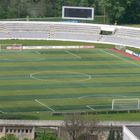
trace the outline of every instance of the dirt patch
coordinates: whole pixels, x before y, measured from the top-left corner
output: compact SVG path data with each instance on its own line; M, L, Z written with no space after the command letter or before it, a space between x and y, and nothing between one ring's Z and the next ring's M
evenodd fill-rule
M118 53L122 55L130 58L137 61L140 61L140 57L135 56L127 53L121 50L115 49L117 48L112 48L111 50Z

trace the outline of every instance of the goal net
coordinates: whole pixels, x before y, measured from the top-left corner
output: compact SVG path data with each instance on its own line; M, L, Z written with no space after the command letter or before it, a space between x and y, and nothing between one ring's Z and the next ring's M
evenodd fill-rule
M0 44L0 51L19 51L23 50L23 48L22 44Z
M112 102L112 110L136 110L140 108L139 102L140 103L138 98L134 98L132 99L113 99Z

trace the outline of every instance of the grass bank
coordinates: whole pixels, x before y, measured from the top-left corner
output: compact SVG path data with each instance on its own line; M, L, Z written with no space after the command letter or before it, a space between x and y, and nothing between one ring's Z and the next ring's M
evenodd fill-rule
M102 48L113 48L114 46L115 45L102 44L92 43L80 42L64 41L47 40L0 40L0 44L21 44L27 46L66 46L81 45L90 46L94 45L95 47Z

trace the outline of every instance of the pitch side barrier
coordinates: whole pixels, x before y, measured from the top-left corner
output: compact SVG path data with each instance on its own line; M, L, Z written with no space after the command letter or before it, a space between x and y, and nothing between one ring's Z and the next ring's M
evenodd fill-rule
M54 22L44 22L24 21L0 21L0 40L10 39L31 40L54 40L84 42L95 43L106 44L119 45L128 46L136 48L140 48L140 28L111 25L96 24L78 23L74 23ZM111 34L107 35L102 34L102 32L111 32Z

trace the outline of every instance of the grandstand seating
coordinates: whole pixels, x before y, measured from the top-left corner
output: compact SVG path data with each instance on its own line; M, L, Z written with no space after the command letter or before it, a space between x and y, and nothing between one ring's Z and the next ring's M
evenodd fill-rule
M49 37L48 33L42 31L42 32L37 31L39 32L31 31L19 31L21 32L14 31L16 32L13 31L9 33L11 34L10 35L12 39L20 39L18 38L23 39L45 39Z
M0 23L0 29L2 29L2 28L8 31L49 31L50 30L48 24L47 25L45 24L39 24L41 23L37 24L33 23L28 22L30 23L26 22L28 23L23 22L19 23L13 23L11 22L7 23L7 21L4 25Z
M140 38L140 30L138 30L130 28L131 29L125 28L118 28L116 31L115 35L118 36L128 37L133 38Z
M53 28L50 28L56 32L72 32L76 33L91 34L99 34L100 32L100 27L96 26L87 25L89 26L84 25L80 25L76 24L77 25L65 24L53 24L51 27Z
M124 45L129 46L136 47L140 47L140 39L132 38L134 39L127 38L120 36L121 37L117 36L111 35L113 36L102 36L101 40L100 41L104 42L108 42L112 44Z
M54 22L33 22L13 21L1 21L0 24L0 39L28 39L57 40L67 40L74 41L93 42L98 42L112 44L126 45L127 46L140 47L140 29L138 28L133 28L117 26L106 25L94 24L74 23ZM99 33L103 30L114 30L111 35L103 35Z
M78 34L72 33L68 33L62 32L64 33L55 33L54 35L54 39L59 39L60 41L63 37L64 40L68 40L81 41L87 42L88 41L97 41L99 39L99 35L84 34L76 33Z

